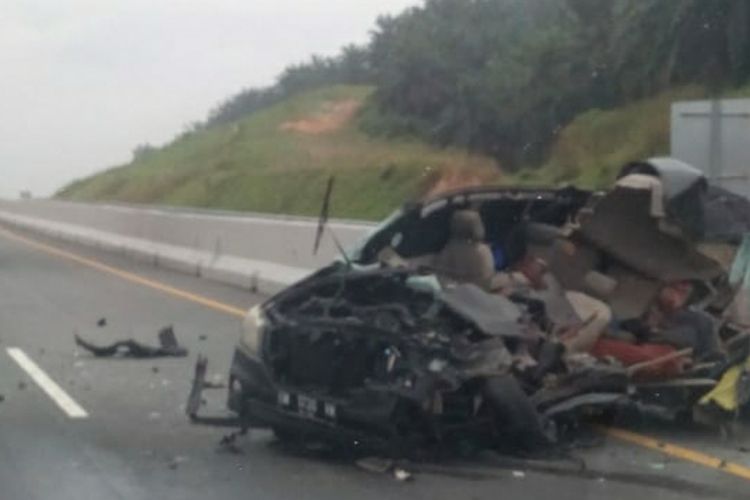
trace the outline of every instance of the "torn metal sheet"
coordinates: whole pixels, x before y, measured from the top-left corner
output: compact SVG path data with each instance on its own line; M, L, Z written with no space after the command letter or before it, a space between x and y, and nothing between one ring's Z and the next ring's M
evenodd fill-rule
M487 293L475 285L466 284L446 288L440 296L441 300L453 311L476 326L483 333L494 336L503 336L518 337L522 335L522 327L520 323L521 315L520 309L508 299L500 295L495 295Z
M663 231L660 226L660 220L653 217L649 212L650 193L642 190L623 188L615 188L596 204L593 212L583 219L580 230L581 237L628 267L648 277L664 282L683 280L709 280L719 277L723 272L719 264L700 253L695 247L686 240Z

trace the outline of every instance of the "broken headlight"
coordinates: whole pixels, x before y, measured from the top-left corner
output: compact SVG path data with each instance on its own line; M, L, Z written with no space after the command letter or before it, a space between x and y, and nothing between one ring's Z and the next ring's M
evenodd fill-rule
M263 336L267 321L266 317L261 307L257 305L250 309L243 320L242 327L242 332L240 340L240 345L246 353L258 358L262 344Z

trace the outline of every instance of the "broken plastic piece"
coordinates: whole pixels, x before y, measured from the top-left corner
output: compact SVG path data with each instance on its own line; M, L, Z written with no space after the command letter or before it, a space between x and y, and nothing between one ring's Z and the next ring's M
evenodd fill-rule
M188 350L178 345L173 329L169 326L162 329L158 335L160 344L159 348L143 344L132 339L121 341L105 346L97 346L89 342L84 340L79 335L74 335L76 344L90 352L97 357L112 357L116 356L138 358L175 357L184 357L188 355Z
M207 358L203 355L199 355L195 365L194 376L188 400L185 406L185 412L193 423L218 427L240 427L239 435L245 435L249 429L245 423L241 422L237 416L198 416L198 410L206 403L202 397L203 390L211 387L207 384L206 377L208 362Z
M387 472L392 469L394 465L394 461L390 459L386 459L381 457L372 456L360 459L355 462L357 466L363 470L374 473L382 474Z
M193 382L186 407L186 413L193 421L197 416L198 410L201 405L201 398L203 390L205 387L205 381L208 362L207 358L203 355L199 355L195 365Z
M393 472L394 478L399 481L409 481L413 479L413 477L412 473L404 469L400 468L396 468Z

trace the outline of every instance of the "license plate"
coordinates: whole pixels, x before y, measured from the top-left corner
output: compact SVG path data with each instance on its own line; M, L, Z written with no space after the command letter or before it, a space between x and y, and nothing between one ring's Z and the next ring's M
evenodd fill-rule
M277 394L277 403L286 410L295 412L302 416L309 418L320 418L330 420L336 420L338 413L338 409L336 404L321 400L305 395L295 394L285 391L279 391Z
M318 413L318 400L307 396L299 395L297 398L297 410L302 416L309 417L316 417Z

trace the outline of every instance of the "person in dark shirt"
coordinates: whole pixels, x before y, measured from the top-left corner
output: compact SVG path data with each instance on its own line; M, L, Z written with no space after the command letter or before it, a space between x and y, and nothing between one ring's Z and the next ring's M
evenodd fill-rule
M688 304L694 288L691 283L683 281L668 284L660 291L653 304L642 317L618 322L620 333L628 333L632 336L626 340L619 335L599 338L590 353L597 358L615 358L627 367L662 360L655 364L644 366L640 369L637 376L642 379L667 378L679 375L693 362L720 359L724 356L714 323L710 316L702 312L690 309ZM674 356L679 351L687 348L691 349L691 353L681 356Z
M624 321L620 324L623 329L631 333L641 342L661 343L670 345L680 349L687 348L693 348L693 357L698 360L712 359L721 356L721 346L714 322L707 314L690 309L687 305L693 290L693 285L687 281L679 281L665 286L659 293L654 304L642 318Z

